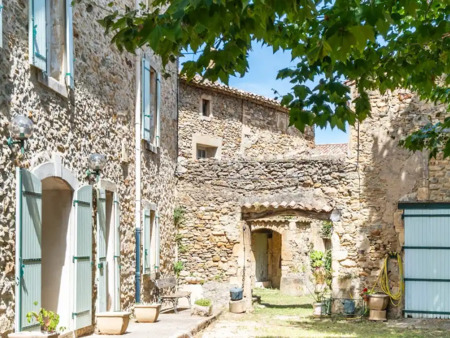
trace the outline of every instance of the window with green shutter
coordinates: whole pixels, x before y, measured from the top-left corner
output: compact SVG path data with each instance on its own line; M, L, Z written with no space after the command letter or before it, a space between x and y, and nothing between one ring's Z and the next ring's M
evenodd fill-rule
M74 58L73 53L73 43L72 0L29 0L29 37L30 63L42 71L42 73L39 79L50 87L58 91L62 88L74 86L73 74L74 72L73 62Z
M160 146L160 125L161 85L160 87L161 79L160 74L152 67L151 67L149 59L143 57L142 62L142 79L141 83L142 101L142 138L146 143L147 149L156 152L158 147Z
M97 268L96 272L97 274L96 278L97 284L97 313L107 311L107 242L106 199L106 191L103 189L97 189L97 240L97 253L96 258Z
M114 240L114 288L113 311L120 311L121 308L120 303L120 282L121 284L120 271L121 267L120 262L121 251L120 248L120 202L118 193L114 193L113 197L114 209L114 233L115 231Z
M92 224L92 186L88 185L80 188L76 192L74 203L76 217L75 246L75 252L73 258L73 263L75 266L75 297L74 308L72 315L75 325L75 329L83 328L92 324L92 233L93 229Z
M3 46L3 28L2 30L3 25L2 20L3 22L3 5L2 0L0 0L0 48L4 47Z
M143 214L143 257L144 255L143 260L144 268L143 270L144 274L150 274L151 272L151 258L150 260L151 254L151 214L150 209L144 209Z
M25 169L17 168L16 171L16 243L16 280L18 284L16 291L16 311L15 330L18 331L40 330L39 323L33 321L29 324L25 315L31 311L39 311L41 304L41 282L42 260L41 240L42 236L42 187L40 179Z

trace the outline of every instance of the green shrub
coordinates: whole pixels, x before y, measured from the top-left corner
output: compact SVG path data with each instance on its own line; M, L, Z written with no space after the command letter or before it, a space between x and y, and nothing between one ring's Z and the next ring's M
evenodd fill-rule
M199 299L195 301L195 304L201 306L210 306L212 303L213 302L209 299Z
M182 261L178 261L174 263L174 271L177 277L178 278L180 274L181 270L182 271L184 267L184 263Z
M333 223L330 221L324 221L322 224L321 233L321 237L326 239L330 239L332 234Z

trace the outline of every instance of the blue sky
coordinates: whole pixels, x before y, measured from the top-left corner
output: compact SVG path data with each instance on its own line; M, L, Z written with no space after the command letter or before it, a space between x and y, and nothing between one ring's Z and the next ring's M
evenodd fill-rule
M279 52L273 54L272 49L267 47L263 47L257 44L249 54L249 72L242 78L238 78L234 77L230 79L229 85L243 90L271 98L276 97L272 89L276 89L281 94L287 93L291 87L289 81L276 80L277 71L290 65L290 56L286 53ZM348 134L336 129L332 130L329 128L324 129L316 128L316 144L335 143L344 143L348 142ZM185 60L190 60L196 56L188 55ZM179 61L183 62L183 58Z

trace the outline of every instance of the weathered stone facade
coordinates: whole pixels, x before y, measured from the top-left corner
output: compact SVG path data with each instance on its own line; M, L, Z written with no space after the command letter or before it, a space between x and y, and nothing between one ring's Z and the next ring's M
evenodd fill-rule
M289 119L288 112L275 101L254 95L250 96L240 91L231 89L227 87L195 80L189 83L181 79L180 90L179 155L187 159L195 158L195 143L202 143L201 136L212 136L220 141L221 154L220 159L226 160L239 158L252 159L262 158L269 159L293 157L306 152L313 142L314 134L312 130L308 129L304 137L295 127L289 127ZM201 108L202 99L210 100L211 107L211 116L202 116Z
M3 19L4 48L0 48L0 133L1 143L0 170L2 178L0 184L0 331L2 337L14 329L14 318L16 309L15 288L16 283L15 248L16 229L15 218L15 166L32 170L44 162L53 163L54 158L61 159L63 167L72 173L81 184L89 184L85 177L88 155L95 152L105 154L107 158L107 165L100 175L115 185L120 199L121 272L120 303L122 309L130 309L134 303L135 285L135 146L134 142L136 97L140 98L140 94L136 92L136 57L127 53L120 53L110 42L110 37L106 36L97 21L106 14L95 6L88 12L85 5L75 5L73 12L74 48L74 69L75 87L68 97L63 97L37 80L37 70L29 64L28 31L29 0L3 0ZM173 218L177 148L177 104L176 100L177 84L177 68L171 64L167 70L173 76L161 82L161 123L160 146L156 154L144 149L142 144L141 161L141 178L142 200L156 204L159 211L159 223L161 230L161 256L160 273L172 273L174 252L173 240L175 233ZM25 155L21 155L18 147L9 148L6 144L9 123L12 117L19 114L28 115L34 123L34 135L27 143ZM161 71L161 63L152 56L152 67ZM120 5L134 7L134 0L121 0ZM94 262L97 249L95 245L96 220L93 216L94 228ZM94 299L95 297L95 263L93 269ZM149 301L149 294L143 294L143 300ZM96 313L94 300L92 314ZM106 6L107 0L98 3Z
M180 229L183 245L189 248L188 253L179 255L186 265L183 277L188 284L221 278L225 283L249 287L254 284L254 260L249 232L260 228L284 234L281 257L282 274L280 286L283 290L283 277L286 284L298 289L302 283L307 289L310 282L308 252L313 248L321 250L325 248L316 235L312 234L323 219L329 219L332 210L339 210L339 220L334 222L330 245L333 259L333 277L332 288L334 297L352 298L365 287L372 288L378 278L384 259L389 252L401 252L404 241L404 230L398 203L402 201L448 201L448 186L445 173L449 161L440 159L428 161L427 155L420 152L412 153L398 146L398 141L408 133L426 122L429 115L439 117L445 109L421 102L413 95L402 91L383 95L376 92L371 93L372 117L352 128L348 150L327 158L320 156L320 151L329 154L332 147L307 148L300 158L293 159L281 150L279 160L270 160L270 144L255 149L248 160L236 156L224 160L210 159L197 161L189 157L187 150L179 161L178 206L186 208L185 220ZM214 116L209 124L192 123L194 119L201 120L196 109L184 109L182 104L179 118L195 128L186 128L180 142L181 149L189 149L189 136L201 126L203 133L214 133L231 121L215 121L220 127L212 126ZM394 293L398 290L398 268L394 261L390 262L391 287ZM183 85L190 98L194 89L200 94L206 89ZM226 95L238 105L240 99L223 90L217 97ZM266 140L254 128L252 138ZM391 315L401 315L400 307L390 309ZM303 232L297 232L302 225L306 225ZM294 230L294 236L284 233ZM298 239L290 242L289 236Z

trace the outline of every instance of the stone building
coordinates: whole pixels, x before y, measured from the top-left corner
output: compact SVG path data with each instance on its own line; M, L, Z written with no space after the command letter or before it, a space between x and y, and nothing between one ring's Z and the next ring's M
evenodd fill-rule
M185 210L184 220L179 227L179 259L186 264L182 276L187 289L201 289L191 284L203 284L203 292L221 302L226 300L225 293L230 285L243 286L248 300L251 288L260 282L293 294L304 294L312 291L309 253L313 250L332 250L332 296L339 298L353 298L365 287L371 288L376 284L385 259L389 253L400 253L405 262L406 290L404 303L390 309L391 316L407 315L420 316L446 316L446 302L417 304L414 300L423 288L419 283L446 277L445 268L442 277L422 266L418 271L413 271L420 257L422 262L436 256L427 256L414 232L405 233L402 216L406 219L410 208L444 209L449 207L444 203L437 205L431 202L448 201L447 176L448 160L428 160L428 154L420 152L412 153L398 146L398 141L409 132L427 122L428 116L441 117L446 109L421 102L414 95L402 91L381 95L376 92L371 93L372 117L351 129L349 144L315 146L312 132L305 135L291 133L273 119L273 110L284 112L274 101L270 108L264 100L256 101L253 95L215 84L194 82L180 85L180 157L178 170L177 205ZM394 294L400 289L399 269L395 259L388 258L390 286ZM324 221L333 222L331 239L320 239ZM426 288L431 300L443 290L428 284ZM435 243L440 237L435 230L433 239L422 236L429 243ZM221 152L197 151L209 147L221 147ZM216 283L217 293L211 293L207 283ZM265 137L268 128L261 128L265 123L271 125L272 135ZM402 253L405 237L410 238L409 248ZM201 143L205 138L218 139L217 143ZM290 144L288 152L281 146L277 149L277 143ZM233 141L227 141L228 134L234 134ZM246 139L244 130L253 130ZM254 109L245 109L250 102ZM435 252L438 261L443 258ZM433 271L441 270L433 265Z
M309 253L311 249L324 250L330 247L330 240L320 238L321 226L330 216L337 204L332 197L337 194L340 185L352 183L346 176L338 173L349 171L350 164L344 164L338 160L347 157L347 145L335 145L333 154L327 156L328 148L314 146L314 132L310 128L304 135L289 125L289 117L286 110L275 101L217 84L197 80L188 83L182 80L180 87L179 154L177 200L178 206L185 209L184 219L179 228L179 259L185 263L186 270L181 273L186 283L221 282L242 285L244 280L253 285L270 285L290 294L305 294L311 287ZM304 160L311 157L318 158L314 161Z
M72 8L71 1L39 0L3 0L0 21L0 127L1 149L0 166L0 332L3 336L12 331L36 329L36 323L27 323L26 313L41 307L60 313L60 326L79 333L93 331L94 315L99 312L130 309L135 301L135 279L141 282L141 300L151 301L153 287L150 280L157 275L172 272L174 252L173 240L175 233L173 218L177 148L177 66L172 64L166 69L172 76L166 79L161 76L162 68L159 60L146 51L137 56L118 52L96 21L106 15L100 7L77 4ZM34 124L32 137L26 141L23 155L18 145L7 146L8 128L17 115L29 117ZM106 156L106 164L97 183L94 175L86 176L89 154L98 153ZM136 271L136 234L141 236L141 267ZM134 7L134 0L121 0L120 5ZM107 0L97 3L107 6Z

